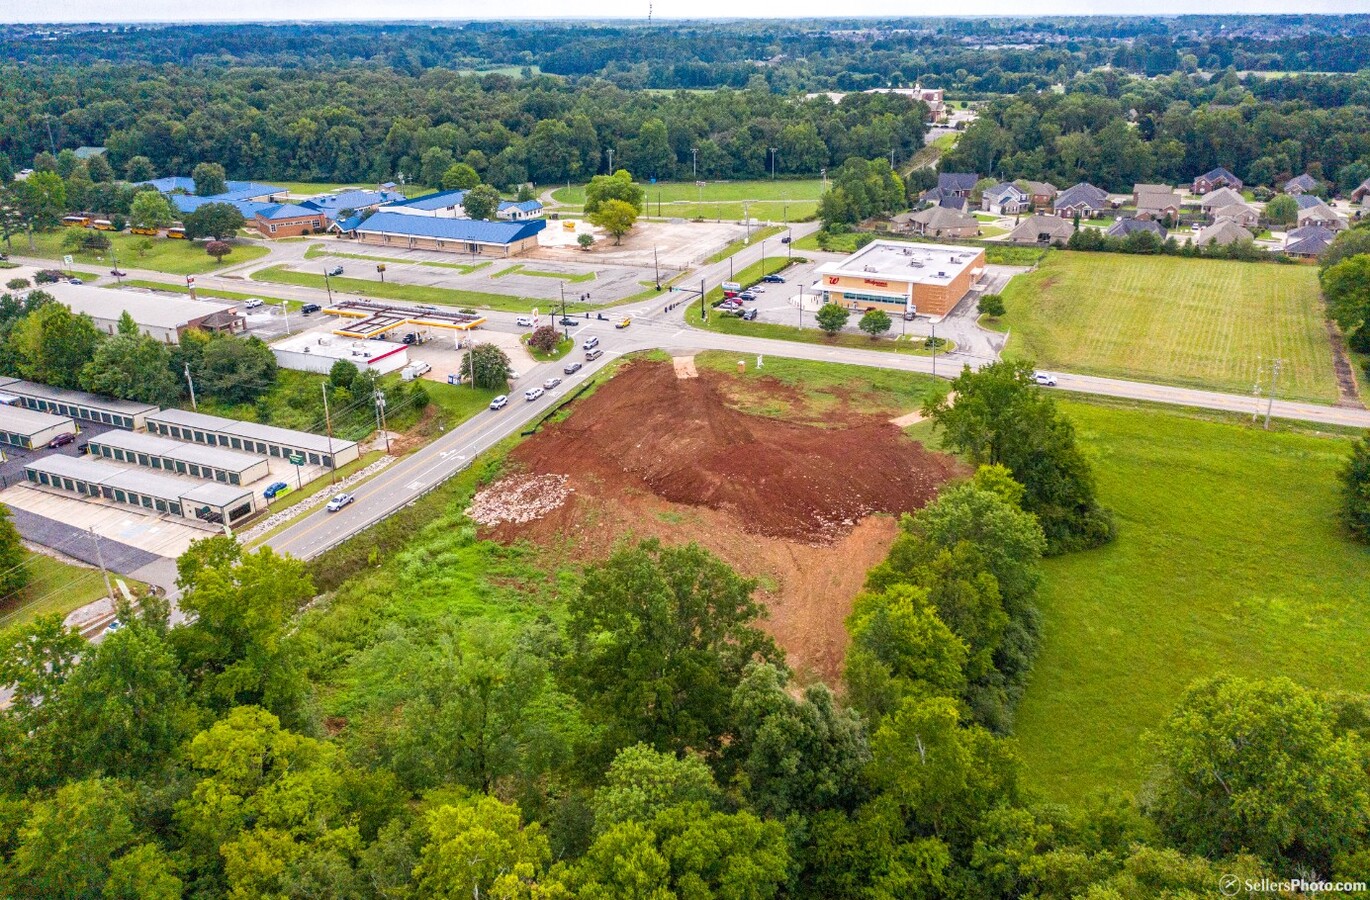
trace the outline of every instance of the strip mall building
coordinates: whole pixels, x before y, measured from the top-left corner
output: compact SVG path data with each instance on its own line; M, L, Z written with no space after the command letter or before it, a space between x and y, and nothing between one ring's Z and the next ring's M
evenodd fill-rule
M938 320L951 311L983 278L986 266L984 250L976 247L884 241L874 241L840 262L823 265L817 269L823 300L854 310L880 309L892 315L919 314Z

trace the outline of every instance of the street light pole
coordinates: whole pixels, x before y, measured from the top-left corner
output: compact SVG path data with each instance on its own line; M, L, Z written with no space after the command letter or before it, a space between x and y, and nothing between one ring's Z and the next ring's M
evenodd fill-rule
M774 182L776 173L776 162L777 148L773 147L770 147L771 161L771 177Z
M330 306L332 305L333 301L331 290L331 282L328 270L325 267L324 271L326 287L328 294Z
M561 304L561 316L565 338L569 341L569 327L566 323L567 316L566 315L564 282L559 283Z
M608 174L613 175L613 159L614 149L607 149L608 157Z
M692 156L692 175L694 180L697 180L697 160L698 148L691 148Z
M654 279L657 291L661 291L661 281L659 273L658 256L657 248L655 245L653 249L654 269Z

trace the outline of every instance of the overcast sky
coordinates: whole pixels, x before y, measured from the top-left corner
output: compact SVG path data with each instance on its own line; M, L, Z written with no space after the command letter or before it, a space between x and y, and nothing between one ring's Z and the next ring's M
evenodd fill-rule
M305 0L235 0L231 3L196 4L178 0L138 0L132 3L111 4L106 0L49 0L39 3L1 0L0 22L67 22L328 20L403 19L463 19L492 17L489 5L445 0ZM955 6L956 15L1143 14L1215 13L1314 13L1341 14L1370 12L1370 0L1120 0L1040 0L1029 8L1019 0L960 0ZM784 0L780 2L739 4L736 0L655 0L654 15L658 18L724 17L760 17L945 15L947 5L896 0L853 0L835 5L831 0ZM611 17L646 19L649 0L511 0L498 6L500 15L521 18Z

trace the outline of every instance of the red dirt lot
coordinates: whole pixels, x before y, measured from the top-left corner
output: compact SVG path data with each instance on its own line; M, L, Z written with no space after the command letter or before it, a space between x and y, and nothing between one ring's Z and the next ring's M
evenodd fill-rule
M696 541L760 584L758 595L771 613L765 626L789 653L791 665L831 681L839 674L846 638L843 624L868 569L883 558L896 533L896 515L920 508L934 497L940 485L963 471L954 458L927 450L880 417L852 412L844 404L825 413L823 427L743 412L729 405L730 376L704 369L698 378L678 379L671 364L641 361L631 364L577 405L573 415L523 442L510 455L511 469L525 475L567 475L565 501L528 522L505 521L482 529L503 543L525 538L544 548L554 563L582 564L607 556L620 541L657 537L669 542ZM747 390L791 398L795 388L763 379L749 382Z

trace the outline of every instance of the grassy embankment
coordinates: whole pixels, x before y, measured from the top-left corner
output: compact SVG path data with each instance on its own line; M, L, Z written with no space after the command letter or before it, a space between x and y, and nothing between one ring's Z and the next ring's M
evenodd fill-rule
M234 242L232 252L220 263L206 253L203 242L139 236L127 233L107 234L111 241L111 251L80 251L69 254L79 263L112 269L116 255L120 269L139 268L179 275L207 273L257 259L267 255L269 249L257 243ZM60 260L67 252L61 246L68 229L59 229L35 234L35 249L30 252L26 239L15 239L14 254ZM138 248L144 240L151 245L140 255Z
M516 312L528 312L537 307L546 307L550 301L544 298L517 297L491 293L420 285L399 284L341 276L329 279L334 294L353 294L379 298L458 307L467 307ZM278 265L252 273L252 279L263 282L297 285L322 290L326 288L324 275L294 271L283 265ZM581 312L594 307L577 301L567 301L566 306L567 312Z
M755 180L709 182L700 188L694 181L642 184L645 194L643 215L651 216L697 218L708 220L741 220L744 216L744 201L746 201L746 216L761 221L802 221L816 214L818 200L824 187L821 179L782 180L759 179ZM573 207L582 207L585 201L584 185L554 189L552 196L555 201Z

